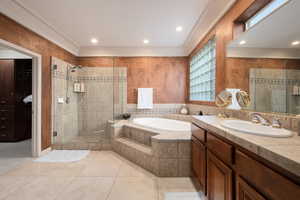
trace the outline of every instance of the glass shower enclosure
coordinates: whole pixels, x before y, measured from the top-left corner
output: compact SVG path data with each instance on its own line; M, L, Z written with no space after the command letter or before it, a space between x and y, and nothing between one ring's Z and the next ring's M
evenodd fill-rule
M126 111L127 97L127 71L125 67L110 66L102 67L75 66L59 59L52 57L52 120L52 147L55 149L79 149L102 150L107 150L111 148L111 137L110 128L114 119Z

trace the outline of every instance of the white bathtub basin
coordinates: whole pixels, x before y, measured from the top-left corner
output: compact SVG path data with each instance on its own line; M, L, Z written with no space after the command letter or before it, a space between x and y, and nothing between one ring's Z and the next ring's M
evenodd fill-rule
M225 127L226 128L250 134L258 135L262 136L275 137L289 137L293 135L293 132L282 128L278 129L279 128L274 128L270 126L264 126L259 124L255 124L251 122L242 120L225 120L221 122L221 126Z
M182 121L169 119L161 118L135 118L134 120L133 118L133 123L144 126L145 127L157 129L172 131L180 131L178 132L185 131L191 131L191 123Z

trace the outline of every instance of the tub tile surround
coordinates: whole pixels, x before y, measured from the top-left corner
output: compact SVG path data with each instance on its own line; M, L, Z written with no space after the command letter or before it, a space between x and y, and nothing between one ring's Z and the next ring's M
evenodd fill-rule
M148 170L158 176L163 177L183 177L191 175L191 131L183 132L167 131L144 127L139 125L134 124L129 120L123 120L114 124L112 130L112 146L113 150L133 162ZM171 114L164 117L180 119L180 115Z
M127 112L131 114L134 117L148 116L149 117L154 116L158 116L170 114L179 114L180 110L186 104L153 104L153 109L137 109L137 104L127 104Z

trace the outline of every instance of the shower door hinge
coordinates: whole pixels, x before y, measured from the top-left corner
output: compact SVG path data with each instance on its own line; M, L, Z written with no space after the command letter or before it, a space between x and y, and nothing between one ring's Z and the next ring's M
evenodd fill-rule
M58 136L58 132L57 131L53 131L53 135L54 137Z

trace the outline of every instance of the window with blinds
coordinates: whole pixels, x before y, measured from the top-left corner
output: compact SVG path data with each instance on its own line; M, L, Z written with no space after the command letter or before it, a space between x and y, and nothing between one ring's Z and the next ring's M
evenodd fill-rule
M191 101L215 101L215 90L216 58L216 45L215 38L208 41L208 42L197 54L193 56L190 62L190 93L189 97Z

